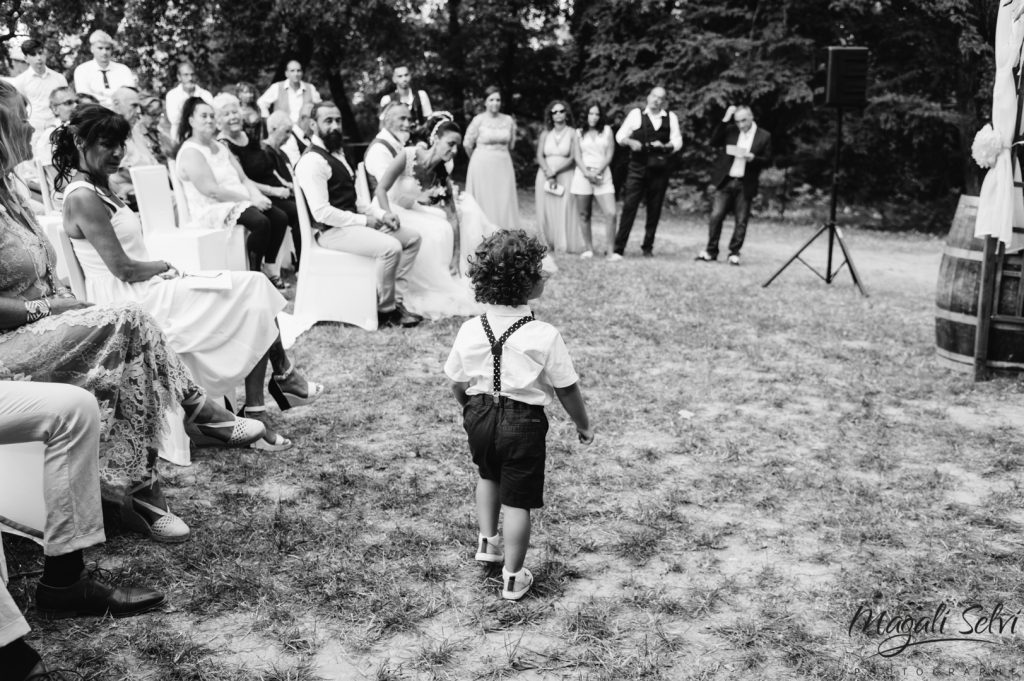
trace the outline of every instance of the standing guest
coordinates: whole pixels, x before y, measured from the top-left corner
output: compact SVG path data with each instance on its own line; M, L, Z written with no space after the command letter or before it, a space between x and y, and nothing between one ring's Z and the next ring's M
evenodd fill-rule
M381 129L368 146L363 161L371 194L375 192L378 182L393 160L409 141L411 120L409 106L399 102L391 102L383 107L381 118Z
M0 390L0 445L39 440L44 443L42 492L47 514L42 538L44 558L42 575L36 588L36 608L40 613L55 617L86 615L122 617L144 613L162 605L165 599L163 594L146 587L118 586L107 582L96 570L86 570L83 550L105 542L99 482L99 443L101 419L96 399L86 391L75 386L50 383L5 381ZM0 581L0 665L5 681L71 681L61 670L48 667L24 638L31 630L4 585ZM0 543L0 562L5 560Z
M616 135L618 144L630 147L631 153L624 190L623 207L613 253L607 258L612 261L621 260L626 247L640 201L644 200L646 211L645 235L641 246L644 257L653 256L653 244L669 179L671 155L681 149L682 141L677 115L665 109L666 90L659 86L652 89L647 98L647 107L642 111L638 108L631 110Z
M494 565L503 564L502 598L519 601L531 588L534 576L523 566L531 532L531 509L542 507L548 424L544 409L556 395L576 426L581 443L590 444L594 438L573 363L559 331L549 324L535 319L528 302L542 296L545 278L542 268L544 246L521 230L497 232L479 244L470 271L478 301L486 305L485 313L462 324L444 368L462 412L472 460L477 467L476 506L479 531L475 560ZM504 541L498 529L499 510L504 512Z
M611 166L616 146L611 128L606 124L602 108L596 103L588 107L586 124L577 131L576 165L570 188L571 192L578 207L585 250L580 257L585 259L592 258L594 251L591 223L594 200L600 206L606 222L605 235L606 252L609 256L613 252L615 229L615 193Z
M311 143L315 127L311 114L314 104L304 104L301 109L298 123L293 123L290 116L285 112L278 112L288 117L288 121L291 128L290 133L279 148L288 159L293 168L301 155Z
M93 95L103 106L110 106L114 92L121 87L137 87L136 77L126 65L113 61L111 57L114 44L110 35L103 30L96 30L90 36L89 40L93 59L79 65L74 72L74 88L77 93Z
M127 302L114 306L94 306L79 301L55 280L56 260L53 248L26 205L9 173L15 165L30 158L31 127L27 123L26 100L9 83L0 83L0 380L18 376L34 382L62 382L85 388L97 398L104 415L100 437L104 445L106 465L100 473L110 495L119 501L123 524L161 542L182 542L189 537L189 527L169 510L156 471L156 448L169 411L179 404L186 414L187 424L195 431L229 446L246 445L260 438L266 430L260 422L235 418L200 388L153 321L138 306ZM118 165L108 162L103 172L111 173Z
M714 188L714 199L709 225L709 239L706 248L697 256L697 260L709 262L717 259L723 222L730 210L734 211L735 226L730 241L728 262L737 267L740 263L740 251L743 245L753 200L758 191L759 174L771 159L771 135L756 125L752 111L749 106L729 106L724 117L712 135L711 146L717 148L719 152L712 173L711 183ZM735 127L728 126L730 121L735 121Z
M34 151L34 157L44 165L51 165L52 161L51 146L51 138L53 131L67 123L77 103L76 94L67 86L52 90L49 101L49 107L54 116L54 122L40 132L33 147Z
M183 60L178 65L177 70L178 84L167 92L165 99L165 109L172 135L179 129L183 105L188 98L193 96L202 98L207 103L212 105L213 98L210 92L197 84L194 65L189 60Z
M301 63L296 60L292 60L287 63L285 71L286 80L274 83L257 99L256 103L259 107L264 118L268 117L272 111L283 111L289 114L294 124L299 122L303 105L315 104L322 101L319 92L311 83L302 81L303 67Z
M192 96L184 104L179 137L182 141L177 157L177 172L182 181L184 194L193 219L203 227L209 229L230 229L239 223L249 231L246 246L251 270L262 271L279 288L284 288L276 258L287 228L287 216L273 205L245 175L237 161L228 149L216 139L217 130L214 109L200 98Z
M343 154L343 139L340 109L332 102L324 102L313 106L312 113L316 134L294 169L294 176L305 197L318 244L325 248L376 258L378 262L378 320L380 326L416 326L423 318L406 310L401 300L406 278L420 248L420 235L401 226L395 215L378 207L357 204L354 172Z
M252 272L230 272L223 274L230 284L226 290L197 290L165 262L152 259L144 243L139 217L111 196L103 182L103 164L114 161L129 130L123 118L103 108L94 106L77 109L70 124L55 140L55 165L58 172L57 186L65 187L64 226L83 269L89 299L101 303L134 300L163 328L169 344L190 369L196 381L213 394L231 394L239 383L245 383L244 416L265 421L265 437L252 445L259 450L280 451L291 447L291 441L270 429L265 419L264 386L268 361L274 365L275 375L270 382L270 391L285 410L293 404L280 398L282 391L294 394L301 403L313 402L323 388L304 380L294 370L282 346L275 318L287 303L263 274Z
M298 220L298 215L290 184L279 176L277 155L266 149L259 139L251 137L244 129L241 112L237 98L227 93L217 94L216 102L217 120L220 140L224 142L237 159L245 176L249 178L260 192L271 201L273 207L283 212L286 216L296 242L301 241ZM282 280L281 285L287 287Z
M555 100L546 107L544 116L545 128L538 139L536 158L539 167L535 184L538 230L543 240L555 251L577 253L587 250L582 238L576 205L569 190L575 167L575 159L578 154L576 134L572 127L572 117L567 103L562 100Z
M11 64L9 72L6 76L0 76L0 79L9 82L14 78L22 74L28 67L28 65L20 48L16 46L12 46L7 53Z
M138 91L132 87L122 87L113 92L111 109L126 119L131 127L131 134L126 141L126 149L119 168L110 178L110 186L115 195L132 206L136 205L135 193L129 169L133 167L159 165L158 160L150 148L149 141L138 124L141 118L141 103Z
M56 127L57 118L50 106L50 96L55 89L67 87L68 83L64 76L46 66L47 51L39 40L29 39L22 43L21 48L29 68L10 81L28 99L30 107L30 123L37 133L36 140L46 128Z
M487 87L485 103L486 111L475 116L467 128L464 146L469 157L466 191L474 197L488 219L502 229L517 229L520 223L515 175L510 150L515 146L516 124L511 116L501 113L502 98L499 89L495 86Z
M409 66L401 65L393 69L392 80L395 86L394 90L382 96L380 103L380 108L382 112L388 104L394 101L406 104L409 110L410 119L415 127L421 127L433 112L429 98L426 92L422 90L415 90L410 86L411 74Z

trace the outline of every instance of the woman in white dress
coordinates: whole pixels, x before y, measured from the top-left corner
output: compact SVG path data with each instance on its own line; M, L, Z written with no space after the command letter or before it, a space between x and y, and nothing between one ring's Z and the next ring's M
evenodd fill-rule
M67 125L55 136L54 165L58 173L56 186L65 187L64 224L85 275L89 301L100 303L135 301L157 321L171 345L191 371L197 383L216 396L230 393L244 381L246 398L243 415L266 422L264 388L268 359L275 369L268 388L283 409L312 402L322 394L322 385L305 381L293 367L282 346L275 318L287 303L265 276L252 272L223 272L217 280L183 276L165 261L154 260L146 250L138 217L108 190L107 171L120 162L130 125L120 116L100 106L80 106ZM293 443L268 427L265 436L251 445L261 450L282 451Z
M240 223L248 230L247 249L251 270L264 272L278 288L284 288L276 258L288 228L288 216L272 204L245 175L237 160L227 147L216 139L217 130L213 108L199 97L190 97L184 104L178 134L182 143L176 158L177 170L193 221L207 229L230 229Z
M606 124L604 114L599 104L593 104L588 108L586 124L578 130L578 142L575 153L576 164L570 188L579 210L582 236L585 248L580 258L591 258L594 254L591 221L593 201L597 202L603 212L605 221L605 252L607 256L613 252L616 223L615 191L612 179L610 165L615 151L615 141L610 127Z
M538 140L536 157L538 168L535 184L535 190L538 230L549 248L558 252L580 253L586 250L580 228L577 208L569 190L574 173L575 159L577 152L577 137L572 127L572 119L568 104L561 100L555 100L546 107L544 116L545 128Z
M467 258L485 236L497 231L497 227L488 221L471 195L459 195L448 174L448 164L454 157L462 140L461 131L447 112L436 112L426 121L422 136L428 143L405 148L397 155L381 178L375 192L375 199L383 209L397 215L402 226L413 229L422 235L420 250L407 279L404 304L412 312L433 319L449 316L471 316L483 310L475 301L469 278L464 278L468 270Z

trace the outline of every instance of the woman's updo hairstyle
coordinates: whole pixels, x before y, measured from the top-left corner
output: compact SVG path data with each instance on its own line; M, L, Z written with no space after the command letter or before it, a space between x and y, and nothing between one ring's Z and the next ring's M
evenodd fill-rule
M428 146L432 146L444 135L449 132L454 132L461 135L462 130L454 121L452 114L446 111L439 111L433 113L415 133L414 137L417 141L421 141Z
M194 96L188 98L185 102L182 108L182 113L179 124L178 133L178 138L179 142L183 142L192 136L193 132L191 125L189 121L198 105L209 105L205 100L200 97Z
M55 188L59 192L69 183L71 178L79 168L79 150L91 148L99 144L110 147L124 146L132 128L124 117L100 105L86 104L75 107L67 124L54 130L50 138L52 149L53 164L56 171ZM95 177L90 176L90 180L99 186L106 187L108 183L107 176Z

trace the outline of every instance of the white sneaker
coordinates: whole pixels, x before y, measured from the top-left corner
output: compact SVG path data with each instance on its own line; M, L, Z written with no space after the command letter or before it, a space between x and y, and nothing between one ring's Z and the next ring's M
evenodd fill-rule
M728 263L737 267L740 263L740 258L738 254L733 254L728 257Z
M533 583L533 576L531 572L524 567L517 573L512 573L503 568L503 584L502 597L507 600L520 600L530 589Z
M606 257L607 262L617 262L623 260L623 255L613 252Z
M593 256L593 252L592 250L588 250L582 253L581 252L580 258L583 259L591 259Z
M481 535L479 538L478 550L475 556L475 560L482 562L494 564L499 564L503 563L503 556L502 541L499 534L489 538Z

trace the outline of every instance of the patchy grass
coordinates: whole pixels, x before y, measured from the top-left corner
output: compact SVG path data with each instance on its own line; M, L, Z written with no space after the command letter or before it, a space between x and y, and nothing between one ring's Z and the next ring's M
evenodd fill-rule
M317 407L275 416L281 429L298 442L296 450L275 456L246 451L201 450L188 470L166 467L173 506L193 527L193 539L182 546L160 546L117 534L88 557L167 591L170 605L157 613L127 620L42 621L31 607L34 576L13 579L12 591L35 629L29 639L50 659L103 679L378 679L567 679L579 680L1018 678L1024 666L1024 623L993 641L922 645L890 658L878 657L879 636L849 626L858 606L927 614L943 603L955 614L972 604L1014 612L1023 607L1022 575L1024 383L1006 379L979 384L939 366L934 359L934 289L942 243L934 238L847 230L848 242L871 298L862 298L843 275L829 287L796 263L766 290L761 285L812 230L810 225L754 223L741 268L692 262L705 236L704 222L674 218L663 223L653 260L632 256L617 264L566 257L535 311L561 329L573 354L598 435L593 447L581 447L562 409L552 407L546 507L535 514L529 565L537 578L534 592L518 604L500 600L500 570L475 565L474 471L468 459L459 414L440 369L461 320L371 334L340 325L321 324L300 340L294 358L329 389ZM13 573L39 569L39 548L7 539Z

